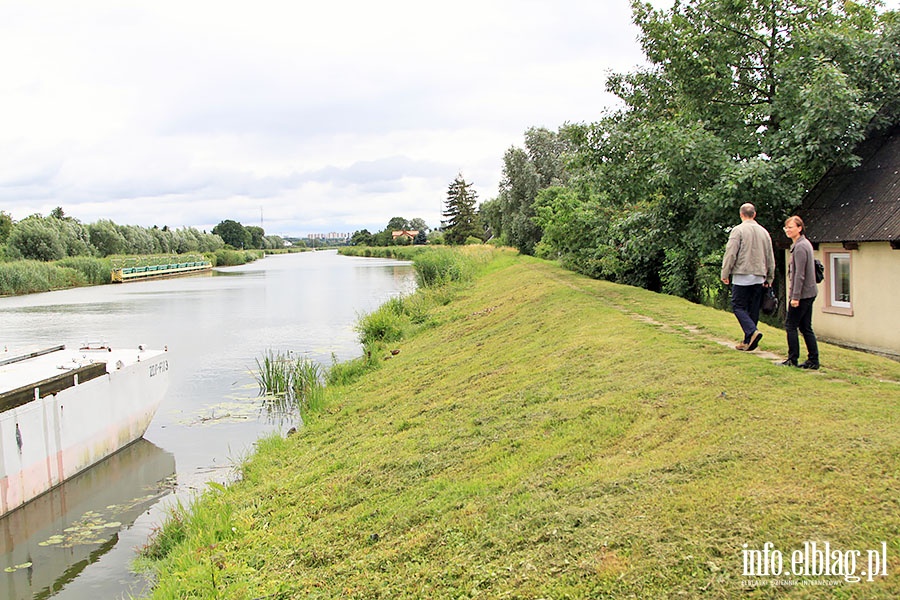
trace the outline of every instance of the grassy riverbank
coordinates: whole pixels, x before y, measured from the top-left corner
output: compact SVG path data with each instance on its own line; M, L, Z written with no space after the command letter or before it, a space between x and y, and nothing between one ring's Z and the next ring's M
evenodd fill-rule
M589 279L535 259L494 251L494 258L467 284L425 292L425 298L408 302L411 319L403 339L386 348L400 351L351 384L329 386L324 407L295 436L265 439L241 468L244 481L226 488L215 486L190 509L177 512L148 549L160 578L153 598L539 598L790 597L893 598L900 596L900 407L900 363L823 344L821 372L806 372L772 365L786 350L783 332L763 325L762 353L740 353L724 344L736 341L738 326L732 315L675 298ZM835 586L744 587L743 581L776 579L743 576L742 552L771 542L791 569L791 553L810 541L862 552L855 574L866 569L866 551L887 547L887 576ZM783 577L796 580L843 582L843 577Z

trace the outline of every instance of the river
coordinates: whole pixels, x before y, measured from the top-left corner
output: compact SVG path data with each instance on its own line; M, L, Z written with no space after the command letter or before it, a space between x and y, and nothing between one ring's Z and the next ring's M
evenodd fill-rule
M83 288L0 299L0 350L105 341L113 346L169 348L170 389L143 439L0 521L0 597L10 600L48 598L68 600L127 598L144 594L148 583L129 569L137 548L143 545L175 501L188 501L210 481L226 482L234 475L233 465L251 452L257 438L295 425L293 419L274 419L262 411L253 370L268 350L305 356L326 366L361 354L354 326L360 315L373 310L392 297L415 291L415 275L409 262L339 256L333 250L273 256L239 267L216 269L204 275Z

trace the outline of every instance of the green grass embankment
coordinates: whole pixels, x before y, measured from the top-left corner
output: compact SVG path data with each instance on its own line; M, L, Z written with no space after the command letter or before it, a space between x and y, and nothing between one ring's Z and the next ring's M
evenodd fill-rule
M545 262L498 252L497 258L447 303L433 303L415 331L393 346L401 352L350 385L330 387L325 408L293 437L265 439L242 467L243 480L227 488L214 486L191 509L177 512L152 545L159 578L154 598L734 598L893 598L900 597L900 404L900 363L822 344L822 371L810 372L774 366L774 355L787 351L783 332L763 325L762 349L774 354L736 352L722 342L737 341L739 327L731 314L638 289L588 279ZM887 576L847 584L842 577L746 577L741 552L771 542L791 569L791 553L811 541L844 551L861 550L857 573L865 569L866 551L887 545ZM780 580L841 583L749 587L743 582Z

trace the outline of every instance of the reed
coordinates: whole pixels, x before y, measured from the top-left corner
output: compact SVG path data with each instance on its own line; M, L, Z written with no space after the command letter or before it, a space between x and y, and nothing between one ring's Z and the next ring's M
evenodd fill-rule
M339 254L347 256L387 258L391 258L401 260L414 260L415 257L434 250L435 246L411 245L406 246L346 246L338 249Z
M0 295L15 295L42 292L71 287L87 285L86 277L76 269L51 263L33 260L21 260L12 262L0 263Z
M319 410L324 398L324 384L325 374L318 363L305 357L293 357L290 351L286 354L268 350L261 360L257 359L257 370L254 374L260 389L260 395L264 397L264 407L270 412L287 413L297 410L303 418L311 411Z
M210 259L214 266L222 267L227 266L237 266L252 262L265 256L264 250L234 250L222 248L212 253L207 253L206 256Z
M82 256L73 256L57 261L56 264L61 267L70 268L82 274L87 285L97 285L106 284L111 282L111 276L112 265L110 259Z
M416 271L418 284L423 287L433 287L453 283L471 281L476 271L476 261L472 260L469 255L457 249L445 248L439 248L427 253L423 253L414 258L413 264Z

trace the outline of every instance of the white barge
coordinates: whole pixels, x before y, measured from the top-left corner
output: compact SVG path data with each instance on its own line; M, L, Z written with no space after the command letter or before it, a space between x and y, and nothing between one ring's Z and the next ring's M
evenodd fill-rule
M74 349L58 346L18 356L8 357L0 351L0 517L51 489L143 436L163 397L168 385L168 355L164 350L132 349L113 349L104 344L93 344Z

